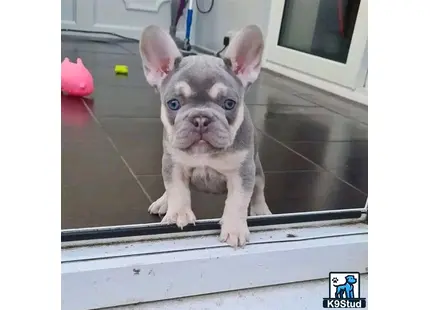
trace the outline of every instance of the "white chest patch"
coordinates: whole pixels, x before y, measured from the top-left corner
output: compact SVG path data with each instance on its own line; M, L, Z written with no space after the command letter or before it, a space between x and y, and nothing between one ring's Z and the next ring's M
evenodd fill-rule
M189 169L189 173L190 183L197 189L201 191L217 194L226 192L227 189L226 184L226 174L238 171L247 154L246 150L224 155L218 156L214 158L204 153L199 153L189 154L178 150L174 150L171 152L174 163L178 163Z
M220 173L225 173L239 169L247 154L247 150L238 151L234 153L227 154L214 157L204 153L198 153L190 154L177 150L172 150L172 156L174 162L179 163L187 167L192 168L211 168L215 170Z

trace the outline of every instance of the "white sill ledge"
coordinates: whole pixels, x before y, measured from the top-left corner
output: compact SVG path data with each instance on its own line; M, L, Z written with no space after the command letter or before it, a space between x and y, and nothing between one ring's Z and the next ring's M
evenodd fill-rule
M297 282L272 286L232 291L214 294L210 294L152 302L109 308L105 308L102 310L164 310L168 309L183 310L197 309L214 310L226 309L231 310L261 310L266 309L317 310L323 310L322 305L322 300L327 297L330 284L328 279L324 279L302 282ZM362 274L360 278L360 296L364 298L368 299L368 274Z
M234 250L220 243L217 239L217 235L193 236L185 236L173 239L147 240L83 246L62 248L62 310L93 309L191 296L319 279L327 278L331 271L353 271L367 273L367 224L351 224L322 226L310 225L301 228L281 227L271 230L253 231L250 243L243 249Z

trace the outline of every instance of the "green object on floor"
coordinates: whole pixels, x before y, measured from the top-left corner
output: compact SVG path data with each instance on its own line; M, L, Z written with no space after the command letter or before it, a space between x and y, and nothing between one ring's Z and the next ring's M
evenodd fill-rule
M115 66L114 70L116 74L127 75L128 75L128 66L124 65L115 65Z

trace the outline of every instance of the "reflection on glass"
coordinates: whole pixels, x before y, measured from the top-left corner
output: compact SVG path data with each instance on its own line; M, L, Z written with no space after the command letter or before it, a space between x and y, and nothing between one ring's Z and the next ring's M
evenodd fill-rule
M278 43L281 46L317 56L343 63L346 63L353 34L358 11L360 4L360 0L286 0L285 3Z

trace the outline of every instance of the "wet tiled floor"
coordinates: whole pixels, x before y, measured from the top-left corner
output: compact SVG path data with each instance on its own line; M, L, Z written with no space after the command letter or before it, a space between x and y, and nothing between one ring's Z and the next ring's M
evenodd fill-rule
M160 109L158 96L146 82L142 71L136 43L109 44L89 42L63 37L61 58L68 57L73 61L80 56L95 78L95 91L91 98L85 100L62 96L62 229L148 223L161 221L159 217L148 214L147 210L151 202L159 197L163 191L161 168L162 147L161 143L162 127L159 117ZM364 207L367 196L368 129L367 124L367 109L285 78L263 71L259 79L250 90L246 101L258 132L260 158L266 175L266 201L274 214ZM192 205L198 219L217 218L221 216L225 197L192 192ZM116 77L113 70L115 64L129 65L129 77Z

